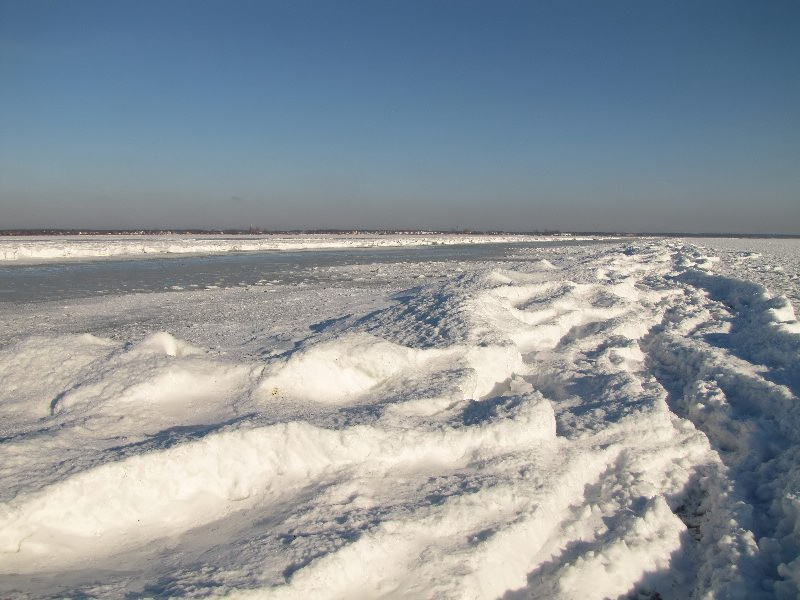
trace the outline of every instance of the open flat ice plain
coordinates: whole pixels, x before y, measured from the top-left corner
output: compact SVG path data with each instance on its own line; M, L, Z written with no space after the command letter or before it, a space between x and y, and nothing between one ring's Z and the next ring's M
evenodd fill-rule
M267 268L261 278L249 267L226 279L213 261L173 284L167 263L128 262L128 271L160 265L135 285L115 287L59 260L117 256L92 265L117 269L111 280L125 280L126 241L100 240L78 252L76 240L2 240L0 277L0 596L7 598L576 598L799 598L800 569L800 327L795 317L800 297L799 240L651 239L592 242L493 245L484 253L463 245L439 254L431 248L370 256L378 243L345 261L334 257ZM41 285L40 269L50 269L58 282L83 277L81 285L50 288L37 300L16 287ZM216 247L179 239L182 254L252 250L267 261L264 247ZM169 253L170 241L138 240Z

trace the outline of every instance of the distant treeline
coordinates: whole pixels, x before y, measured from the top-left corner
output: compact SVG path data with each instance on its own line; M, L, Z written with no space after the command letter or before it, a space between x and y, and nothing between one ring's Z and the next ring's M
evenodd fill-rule
M659 237L697 237L720 238L760 238L791 239L800 237L800 234L729 233L702 232L698 233L672 232L620 232L598 231L565 232L554 230L534 230L522 232L514 232L495 230L486 231L470 230L434 230L338 229L276 230L269 230L253 227L247 229L30 229L0 229L0 236L45 236L120 235L298 235L307 234L350 235L366 234L377 235L530 235L550 236L565 235L590 236Z
M369 234L374 235L480 235L562 235L559 231L508 232L502 231L450 230L445 231L433 230L339 229L272 230L251 227L247 229L95 229L14 229L0 230L0 236L53 236L76 235L181 235L185 234L194 235L288 235L312 234L345 235Z
M236 229L220 230L191 229L80 229L9 229L0 231L0 236L53 236L76 235L160 235L183 234L206 235L233 235L259 233L261 231L240 230Z

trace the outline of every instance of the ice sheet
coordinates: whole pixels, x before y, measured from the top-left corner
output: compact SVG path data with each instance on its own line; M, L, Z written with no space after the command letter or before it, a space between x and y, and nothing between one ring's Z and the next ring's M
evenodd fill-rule
M162 235L81 235L59 236L14 236L0 237L0 262L22 262L29 263L116 257L203 254L278 251L432 246L436 245L485 244L531 242L559 242L567 239L578 240L595 239L591 236L560 235L556 236L517 235L425 234L368 234L270 235L248 236L166 234Z

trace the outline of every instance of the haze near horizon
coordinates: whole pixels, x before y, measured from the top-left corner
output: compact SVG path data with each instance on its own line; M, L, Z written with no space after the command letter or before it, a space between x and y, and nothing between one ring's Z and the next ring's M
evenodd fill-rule
M327 228L721 232L800 234L800 4L793 2L453 2L299 2L139 1L135 2L0 0L0 228L229 228L304 229Z

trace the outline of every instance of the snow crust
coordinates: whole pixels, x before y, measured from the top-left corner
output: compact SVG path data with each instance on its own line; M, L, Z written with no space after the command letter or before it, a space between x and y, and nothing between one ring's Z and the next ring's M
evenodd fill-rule
M754 251L665 239L612 245L511 249L511 259L494 262L455 262L344 267L329 285L168 292L0 307L0 594L6 597L445 598L798 598L800 586L800 330L789 295L797 293L795 282L773 294L735 254ZM783 272L797 282L797 247L782 256Z
M455 234L451 235L401 234L300 235L236 236L211 235L201 236L182 234L163 235L79 235L39 237L33 236L0 237L0 262L23 262L28 263L45 262L69 259L86 259L151 255L213 254L237 252L283 251L427 246L440 245L539 242L557 243L566 239L587 240L593 238L584 236L487 235Z

